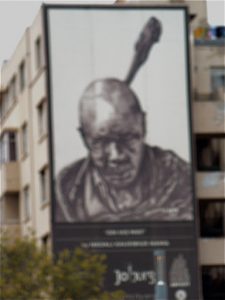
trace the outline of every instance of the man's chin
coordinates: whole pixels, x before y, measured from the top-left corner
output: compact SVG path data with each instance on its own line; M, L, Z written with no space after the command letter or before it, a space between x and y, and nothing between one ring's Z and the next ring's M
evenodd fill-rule
M110 176L108 177L109 176L105 177L106 181L108 185L119 189L123 188L127 188L128 187L132 184L134 180L134 176L120 177L122 176L115 177L117 176Z

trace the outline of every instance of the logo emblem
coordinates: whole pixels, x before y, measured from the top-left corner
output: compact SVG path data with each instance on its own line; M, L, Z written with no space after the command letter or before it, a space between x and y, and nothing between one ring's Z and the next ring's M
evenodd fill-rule
M175 293L175 296L176 300L186 300L187 298L187 292L184 290L179 289L179 291L178 289Z

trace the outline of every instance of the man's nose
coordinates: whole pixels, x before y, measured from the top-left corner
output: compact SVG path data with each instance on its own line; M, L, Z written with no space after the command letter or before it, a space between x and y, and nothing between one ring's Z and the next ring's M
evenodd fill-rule
M120 161L124 159L124 153L119 145L115 142L111 142L108 146L107 152L109 161L113 162Z

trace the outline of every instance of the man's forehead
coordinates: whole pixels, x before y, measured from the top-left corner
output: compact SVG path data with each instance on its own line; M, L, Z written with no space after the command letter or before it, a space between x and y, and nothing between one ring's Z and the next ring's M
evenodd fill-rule
M136 133L142 131L142 124L140 115L136 115L128 113L125 117L120 114L111 114L110 109L108 112L108 117L102 115L98 116L94 119L90 122L86 124L85 129L87 130L86 133L89 134L94 137L100 137L102 136L107 137L111 136L127 134L132 133Z
M97 97L94 102L94 108L92 105L92 109L94 110L95 115L94 122L96 125L100 124L105 123L113 118L115 118L115 116L117 113L115 108L113 104L107 101L105 101L105 99L101 97Z
M101 123L111 122L115 120L126 120L128 117L136 115L137 113L131 104L131 103L122 98L118 97L111 98L111 95L104 95L102 94L92 98L92 101L84 101L81 110L81 118L83 124L88 124L89 126L103 124Z
M139 102L135 94L126 83L117 79L112 79L108 78L108 79L97 80L91 83L86 89L80 100L81 107L85 106L89 106L89 104L93 104L93 108L96 101L101 99L108 102L118 110L123 109L121 110L127 109L130 107L136 107L137 110L141 110Z
M129 114L133 113L133 103L123 95L119 93L114 93L113 95L109 94L103 94L96 96L92 102L92 105L89 107L92 109L96 112L97 115L105 115L105 117L109 116L113 114L121 114L121 115L125 114Z
M81 125L83 129L89 131L94 127L97 129L106 126L122 127L122 125L129 119L133 119L132 121L138 116L142 115L142 111L138 100L136 96L132 90L123 82L116 79L105 79L92 82L87 88L81 98L80 105L80 119Z

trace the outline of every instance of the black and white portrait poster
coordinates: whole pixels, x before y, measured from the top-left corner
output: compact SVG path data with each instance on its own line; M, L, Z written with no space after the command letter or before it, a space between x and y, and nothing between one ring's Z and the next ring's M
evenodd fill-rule
M53 238L55 252L67 248L71 249L78 246L107 254L109 266L104 288L111 290L122 289L127 293L126 300L134 300L199 299L196 245L195 212L190 107L190 87L188 57L188 12L183 8L124 6L51 6L45 6L46 43L48 59L49 110L52 202Z

